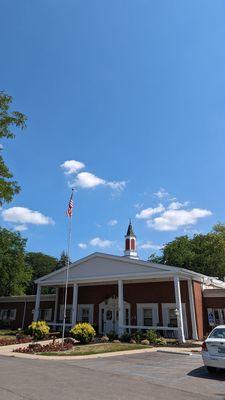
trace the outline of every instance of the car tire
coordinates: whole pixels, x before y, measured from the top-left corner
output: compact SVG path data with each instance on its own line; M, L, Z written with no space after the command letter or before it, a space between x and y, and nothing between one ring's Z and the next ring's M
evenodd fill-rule
M207 371L211 373L215 373L217 369L216 367L208 366L206 366Z

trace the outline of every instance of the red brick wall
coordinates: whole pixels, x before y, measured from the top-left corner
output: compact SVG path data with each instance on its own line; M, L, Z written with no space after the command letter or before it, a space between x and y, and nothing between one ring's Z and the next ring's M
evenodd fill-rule
M0 303L0 309L16 309L16 318L14 321L10 321L9 324L4 323L4 321L0 321L0 327L4 327L9 326L10 329L17 329L22 327L22 323L24 310L24 302L7 302L3 303ZM33 321L33 317L32 310L34 310L35 306L35 302L28 302L27 301L25 318L24 327L26 327ZM40 307L41 309L45 309L52 308L52 318L53 320L54 306L54 301L41 301L40 303Z
M137 316L136 303L158 303L159 315L159 321L161 325L163 325L162 314L162 303L175 303L175 299L174 284L172 280L167 282L157 282L124 284L124 300L131 304L131 325L137 325ZM117 285L97 285L95 286L81 286L78 290L78 304L94 304L94 321L98 326L99 320L99 304L107 298L109 298L114 295L118 297L118 289ZM181 281L181 292L182 302L186 304L186 308L188 331L189 338L192 334L190 312L187 281ZM61 287L59 291L59 304L63 304L64 300L64 291ZM72 288L69 288L68 293L68 303L72 305Z
M204 334L203 323L203 298L201 284L200 282L195 282L194 280L193 285L193 292L195 305L196 321L197 326L198 334L199 339L202 339Z

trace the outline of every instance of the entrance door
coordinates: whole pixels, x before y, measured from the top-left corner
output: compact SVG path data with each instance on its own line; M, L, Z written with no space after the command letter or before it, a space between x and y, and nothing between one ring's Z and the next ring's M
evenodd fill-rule
M103 321L104 333L106 334L113 331L113 332L117 332L118 330L118 307L108 306L110 307L105 307L103 310Z
M119 319L118 302L118 298L110 298L103 302L99 305L99 328L100 333L106 334L110 332L114 332L118 334L118 323ZM124 302L124 324L129 325L130 323L130 306L128 303Z

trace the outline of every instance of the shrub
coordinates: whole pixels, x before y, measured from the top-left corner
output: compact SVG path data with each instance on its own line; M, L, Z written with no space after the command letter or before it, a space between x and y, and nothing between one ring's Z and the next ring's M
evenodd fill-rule
M160 337L161 338L157 338L155 341L155 344L159 346L163 346L168 344L167 343L165 339Z
M46 322L44 321L36 321L38 322L33 322L29 325L28 330L31 335L33 335L33 336L35 340L39 340L44 338L49 334L50 328Z
M138 330L133 333L132 334L132 339L133 339L138 343L140 343L141 339L142 341L143 336L141 331L139 330Z
M151 343L155 344L156 340L157 340L157 336L156 331L152 330L149 330L147 331L145 336L147 340Z
M101 337L100 341L103 343L107 343L109 340L108 336L105 335Z
M87 343L91 342L94 338L96 334L95 330L94 329L91 324L87 323L77 323L70 331L70 332L74 338L80 342L81 343Z
M126 342L129 343L131 339L131 334L127 332L124 332L122 336L121 335L120 339L122 342Z
M109 331L107 335L109 339L111 341L118 339L118 336L115 331L110 331L110 333Z

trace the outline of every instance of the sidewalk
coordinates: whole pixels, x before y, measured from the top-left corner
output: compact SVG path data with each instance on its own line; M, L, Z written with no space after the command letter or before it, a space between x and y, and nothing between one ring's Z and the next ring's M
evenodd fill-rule
M13 352L13 348L14 349L22 347L26 347L33 342L28 343L24 343L15 345L4 346L0 346L0 356L12 357L32 359L47 360L77 360L97 358L101 358L117 356L124 355L143 353L150 352L148 353L155 352L161 352L179 354L183 354L190 355L194 353L200 353L202 347L174 347L170 346L160 347L154 347L148 348L146 345L146 349L133 350L129 350L96 354L89 355L71 356L48 356L32 354L21 353L17 353ZM45 345L51 342L51 340L47 340L45 341L41 341L41 344Z

